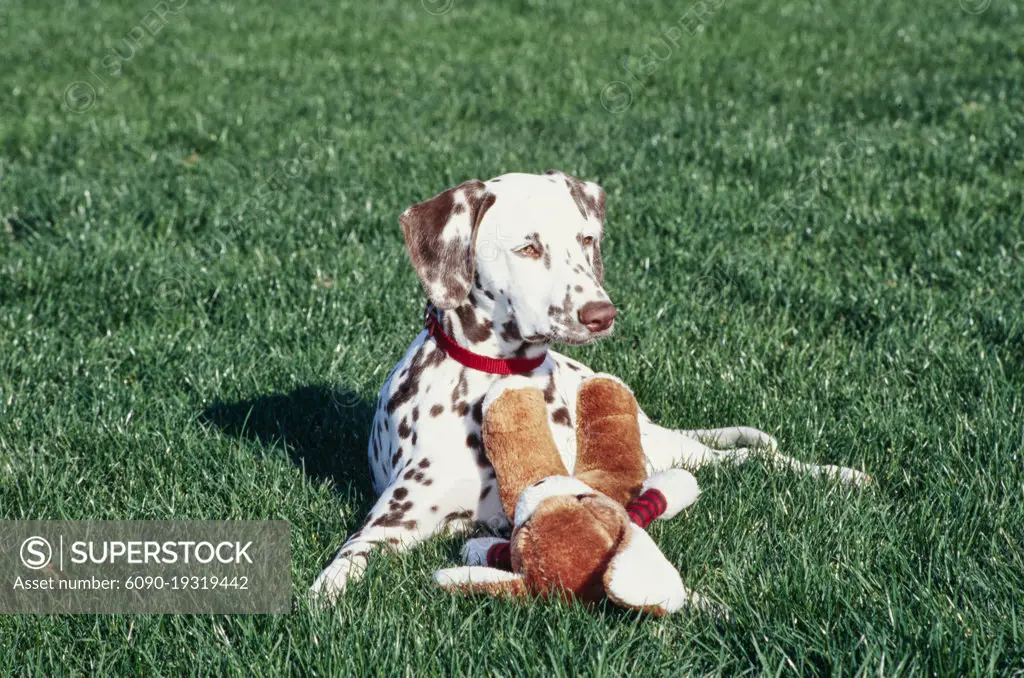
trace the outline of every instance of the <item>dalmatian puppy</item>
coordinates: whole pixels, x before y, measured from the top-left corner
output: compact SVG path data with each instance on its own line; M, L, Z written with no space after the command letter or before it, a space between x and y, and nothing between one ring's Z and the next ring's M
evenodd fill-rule
M605 222L605 194L599 186L553 170L543 175L511 173L486 181L470 180L406 210L400 217L408 254L428 297L426 324L387 378L379 393L368 451L377 500L362 528L350 536L312 586L313 595L333 601L365 568L370 551L382 545L399 551L409 549L436 534L468 531L481 522L498 533L509 529L481 437L483 400L490 388L511 374L522 375L543 391L549 418L565 467L574 469L576 393L582 379L594 373L589 368L550 349L552 343L586 344L611 334L617 312L603 286L601 246ZM804 463L778 453L775 439L754 428L674 430L654 424L641 412L642 442L650 474L679 465L693 471L711 463L743 463L757 452L775 465L856 484L870 478L853 469Z

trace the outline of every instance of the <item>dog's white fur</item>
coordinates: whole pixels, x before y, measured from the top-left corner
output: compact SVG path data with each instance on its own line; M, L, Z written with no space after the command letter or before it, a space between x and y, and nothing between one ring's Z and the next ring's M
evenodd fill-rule
M547 356L541 366L515 380L517 387L529 382L544 391L551 425L566 468L575 468L575 424L577 387L592 370L548 348L551 343L587 343L610 333L611 327L591 332L578 316L586 302L608 302L599 247L604 227L604 192L596 185L557 172L543 175L508 174L486 182L468 181L404 212L401 219L409 254L445 331L465 348L482 355L501 358ZM313 584L313 592L333 600L365 567L370 550L379 545L405 550L441 532L469 529L480 522L496 533L508 532L510 526L501 506L492 470L482 448L480 428L485 395L505 377L468 369L448 356L422 330L390 374L380 392L371 432L369 455L377 501L363 528L352 535ZM745 462L756 449L776 465L851 482L864 482L868 477L853 469L807 464L779 454L773 437L749 427L679 431L657 426L641 413L642 442L651 474L679 465L694 470L708 464Z

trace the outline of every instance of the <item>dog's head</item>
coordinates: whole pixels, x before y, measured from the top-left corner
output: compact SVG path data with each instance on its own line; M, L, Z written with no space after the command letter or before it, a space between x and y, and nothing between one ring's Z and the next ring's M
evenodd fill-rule
M453 309L470 303L506 337L531 342L587 343L611 333L616 311L604 289L600 247L605 215L605 193L600 187L554 170L543 175L509 174L484 182L473 179L406 210L400 218L410 259L432 303L440 309Z

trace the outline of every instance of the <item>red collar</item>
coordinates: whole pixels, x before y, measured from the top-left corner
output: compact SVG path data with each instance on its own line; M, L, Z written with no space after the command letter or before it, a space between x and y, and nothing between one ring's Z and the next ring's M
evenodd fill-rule
M520 358L498 359L479 355L460 346L444 331L432 312L428 310L426 317L425 327L438 345L450 358L471 369L492 374L505 375L524 374L537 368L547 359L547 352L535 358Z

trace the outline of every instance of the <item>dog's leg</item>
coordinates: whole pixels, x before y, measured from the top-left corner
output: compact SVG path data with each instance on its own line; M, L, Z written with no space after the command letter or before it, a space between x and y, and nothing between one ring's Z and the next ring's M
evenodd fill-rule
M455 509L436 492L425 492L426 488L414 481L409 483L400 480L395 484L385 489L371 511L363 527L348 538L331 562L316 579L311 589L311 595L333 602L345 589L347 584L358 579L365 570L370 552L380 545L400 552L408 551L437 533L468 530L473 523L474 511Z
M675 430L658 426L641 413L640 420L642 442L651 473L657 472L673 466L682 466L693 471L705 465L726 463L741 464L756 456L761 456L777 467L787 468L817 476L822 476L858 484L870 482L870 476L853 469L829 465L817 465L800 461L777 452L777 443L773 437L756 429L745 427L735 427L719 429ZM716 446L711 448L705 441Z
M733 450L739 448L750 448L767 451L773 453L778 450L778 443L774 437L757 429L741 426L724 428L684 430L678 430L682 434L710 445L719 450Z

